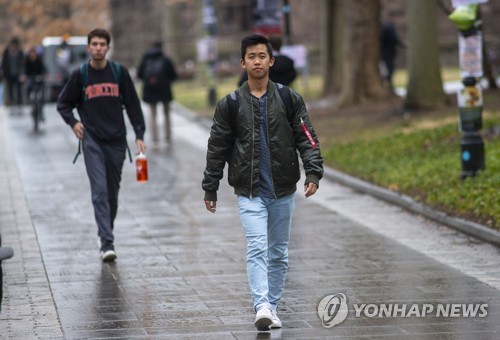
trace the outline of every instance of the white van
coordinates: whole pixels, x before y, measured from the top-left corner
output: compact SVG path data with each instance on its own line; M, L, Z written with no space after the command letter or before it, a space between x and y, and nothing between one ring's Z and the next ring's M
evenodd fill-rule
M60 54L60 48L63 41L62 37L54 36L44 37L42 42L43 52L43 59L47 72L45 80L46 98L49 101L56 101L59 94L67 80L68 74L65 75L58 59L58 54ZM79 66L91 57L87 52L87 36L72 36L67 39L68 49L69 52L67 61L68 73L80 67Z

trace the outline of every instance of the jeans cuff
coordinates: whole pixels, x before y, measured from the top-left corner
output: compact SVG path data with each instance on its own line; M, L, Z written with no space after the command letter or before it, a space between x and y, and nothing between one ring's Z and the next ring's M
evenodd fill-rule
M263 303L262 303L258 305L256 305L254 309L255 309L255 312L259 311L262 308L267 308L271 309L272 308L271 304L270 304L266 302L265 302Z

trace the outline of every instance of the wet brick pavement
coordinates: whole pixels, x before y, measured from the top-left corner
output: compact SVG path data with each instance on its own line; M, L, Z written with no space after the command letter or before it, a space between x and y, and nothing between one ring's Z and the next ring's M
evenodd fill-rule
M343 338L399 339L500 339L500 254L497 248L342 186L323 180L317 195L307 200L298 195L290 248L290 266L285 293L279 312L284 329L258 334L254 327L245 269L245 242L237 213L235 196L225 182L221 186L217 213L213 215L205 211L200 183L204 166L207 128L179 107L174 115L174 140L170 147L148 152L150 181L144 184L135 183L133 164L125 163L116 232L117 263L104 264L100 261L96 244L96 232L87 179L82 158L72 165L77 143L71 131L50 105L43 133L31 133L29 115L11 116L0 106L0 226L3 244L14 248L15 256L4 263L4 297L0 319L0 338L5 339L132 339L320 339ZM424 316L369 317L363 313L357 317L354 304L374 304L364 312L371 315L377 305L390 304L410 305L488 304L487 317L437 317L434 312ZM323 327L317 311L323 296L345 293L349 312L345 321L331 328Z

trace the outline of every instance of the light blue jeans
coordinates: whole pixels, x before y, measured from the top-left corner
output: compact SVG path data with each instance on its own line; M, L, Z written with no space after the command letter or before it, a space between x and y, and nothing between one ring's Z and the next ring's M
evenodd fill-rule
M253 301L253 307L255 311L263 307L268 307L275 310L283 293L288 263L288 247L290 236L292 213L295 207L294 199L295 194L278 199L273 199L257 197L249 198L238 195L238 205L241 222L247 238L247 275Z

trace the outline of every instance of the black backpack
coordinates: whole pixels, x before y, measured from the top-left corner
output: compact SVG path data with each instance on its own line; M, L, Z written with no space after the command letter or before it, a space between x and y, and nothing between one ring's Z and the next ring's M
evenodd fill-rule
M290 88L279 83L275 83L278 89L278 92L285 106L286 111L288 120L291 125L293 121L294 111L294 107L292 97L290 92ZM234 129L234 124L235 124L234 120L238 112L239 108L239 101L238 92L235 90L226 96L229 114L231 121L231 125Z
M164 67L164 61L163 56L159 56L155 57L151 57L146 59L144 67L144 81L147 86L151 88L158 89L162 89L164 85L163 77Z

